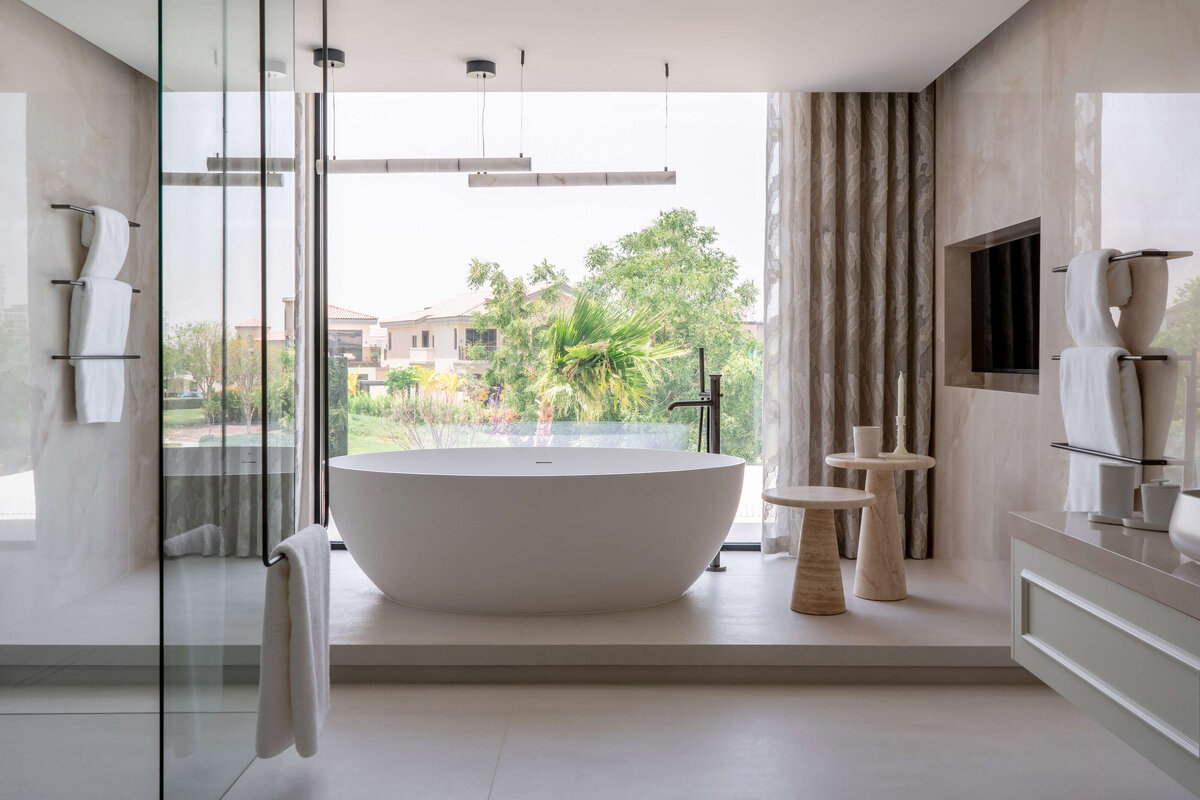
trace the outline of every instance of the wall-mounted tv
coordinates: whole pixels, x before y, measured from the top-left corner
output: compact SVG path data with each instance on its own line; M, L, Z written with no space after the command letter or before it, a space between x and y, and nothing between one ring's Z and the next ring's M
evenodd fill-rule
M1028 236L973 252L971 256L971 298L972 370L976 372L1038 374L1039 299L1039 267L1040 233Z

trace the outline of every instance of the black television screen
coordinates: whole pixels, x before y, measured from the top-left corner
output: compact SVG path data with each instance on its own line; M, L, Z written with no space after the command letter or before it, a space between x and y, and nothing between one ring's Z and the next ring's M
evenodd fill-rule
M1039 233L974 252L971 257L972 370L978 372L1003 373L1038 373L1039 267Z

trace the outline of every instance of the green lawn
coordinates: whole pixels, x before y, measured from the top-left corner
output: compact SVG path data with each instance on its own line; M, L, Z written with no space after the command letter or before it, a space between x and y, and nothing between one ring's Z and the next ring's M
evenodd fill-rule
M174 429L197 427L205 425L203 410L199 408L193 409L172 409L163 411L163 428L167 430Z
M366 415L349 414L348 445L349 454L397 450L399 445L388 436L387 424L384 418Z

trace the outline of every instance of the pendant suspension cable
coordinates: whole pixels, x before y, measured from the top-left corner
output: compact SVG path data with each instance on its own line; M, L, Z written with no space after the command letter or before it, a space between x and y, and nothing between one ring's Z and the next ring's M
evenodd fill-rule
M519 90L519 157L523 157L523 124L524 120L523 105L523 80L525 64L525 49L520 50L520 67Z
M664 62L664 171L668 171L669 160L668 156L669 130L669 62Z
M330 98L332 103L331 124L331 157L333 161L337 159L336 141L337 127L336 98L336 70L331 68L329 74L331 79Z

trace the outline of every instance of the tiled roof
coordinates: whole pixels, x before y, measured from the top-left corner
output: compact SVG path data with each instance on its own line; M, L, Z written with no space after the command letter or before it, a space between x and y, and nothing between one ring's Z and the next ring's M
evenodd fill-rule
M235 325L234 328L261 328L262 324L261 321L255 318L249 318Z
M328 319L337 320L356 320L374 322L378 322L378 317L360 312L351 310L330 304L327 308L327 315Z
M430 320L464 318L482 310L483 304L490 298L492 293L488 291L475 291L458 294L432 305L383 320L380 325L387 326L413 324ZM528 289L527 296L532 297L547 289L551 284L535 284ZM564 294L573 294L572 288L569 284L562 287Z

